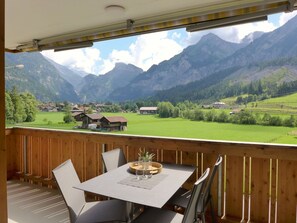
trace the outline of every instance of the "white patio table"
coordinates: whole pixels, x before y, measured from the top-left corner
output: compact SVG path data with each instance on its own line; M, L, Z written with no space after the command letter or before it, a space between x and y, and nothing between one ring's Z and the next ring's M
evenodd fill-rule
M195 167L186 165L164 164L161 173L152 176L152 178L147 179L143 179L139 181L136 180L136 176L129 171L129 163L118 168L93 178L75 186L75 188L88 192L130 202L153 207L161 208L191 175L194 171Z
M166 164L162 164L163 166L162 171L148 179L137 180L135 175L129 171L129 163L118 168L93 178L82 183L74 186L74 188L100 195L102 195L136 204L139 204L158 208L162 208L172 196L192 174L195 170L195 167L186 165Z

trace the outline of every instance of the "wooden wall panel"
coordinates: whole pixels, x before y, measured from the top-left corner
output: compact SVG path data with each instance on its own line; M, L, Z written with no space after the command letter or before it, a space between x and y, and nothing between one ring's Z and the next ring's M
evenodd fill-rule
M280 223L292 222L296 222L297 218L296 214L297 208L297 161L288 161L290 162L284 161L279 161L278 184L278 191L277 202L277 222Z
M51 174L50 163L50 142L49 138L45 137L41 137L40 139L40 143L41 161L42 162L41 167L41 176L43 176L45 178L50 178Z
M61 152L60 140L57 138L50 138L49 157L50 155L50 165L49 169L53 169L60 165L62 163ZM51 177L49 178L52 178L52 174L51 172Z
M262 159L252 158L251 189L251 221L256 222L266 222L268 221L268 217L269 193L269 179L270 163L269 159Z
M226 194L227 194L226 199L227 204L226 207L226 216L231 216L232 218L241 219L242 217L242 206L243 184L243 157L239 157L227 156L227 172L226 179L227 177Z
M35 176L41 176L41 166L42 162L41 157L41 138L39 137L30 137L28 140L28 155L29 155L31 160L30 163L29 173Z
M101 156L100 157L99 154L101 155L101 152L102 148L101 148L100 144L95 143L91 142L87 142L83 144L85 152L86 172L84 181L85 180L90 179L102 173L99 171L101 170L100 165L102 166L102 162L99 162L99 159L101 159Z

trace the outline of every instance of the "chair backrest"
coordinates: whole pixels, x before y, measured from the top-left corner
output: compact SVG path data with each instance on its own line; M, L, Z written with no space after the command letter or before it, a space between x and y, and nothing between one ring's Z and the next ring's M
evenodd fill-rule
M75 222L86 202L85 200L85 196L83 191L73 188L73 186L80 184L80 180L71 161L72 160L68 160L63 163L54 169L52 172L64 199L69 211L70 217L71 222Z
M118 168L118 167L123 165L127 163L125 156L122 150L123 149L118 148L117 149L113 149L113 150L102 153L102 157L105 167L105 168L107 172L114 169Z
M213 181L219 166L221 165L223 159L221 155L218 156L220 157L218 157L216 162L213 168L212 169L209 179L206 185L205 190L203 194L203 202L204 200L202 207L206 208L206 206L209 201L211 195L210 194L211 189Z
M206 180L209 174L210 170L210 168L207 168L203 174L195 183L191 193L190 199L183 218L182 223L192 223L197 221L197 206L199 202L199 200L203 199L203 191L205 186Z

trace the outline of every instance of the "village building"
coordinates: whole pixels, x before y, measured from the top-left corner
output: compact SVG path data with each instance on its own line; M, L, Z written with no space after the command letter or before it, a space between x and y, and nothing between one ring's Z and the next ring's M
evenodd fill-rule
M221 108L225 108L226 106L227 105L223 102L215 102L212 104L213 108L219 108L217 109Z
M78 107L74 106L76 107L71 108L73 109L69 111L71 111L71 113L80 112L84 112L84 109L82 109Z
M101 130L104 131L125 131L127 128L127 119L121 116L115 116L111 117L102 117L100 121L101 126Z
M75 120L76 121L82 121L85 114L82 112L74 112L71 114L72 116Z
M139 110L140 114L146 115L144 114L157 114L158 110L158 107L141 107Z
M87 114L83 113L82 118L82 124L81 128L88 129L90 124L97 124L95 125L100 126L100 120L103 116L102 115L97 113L95 114Z

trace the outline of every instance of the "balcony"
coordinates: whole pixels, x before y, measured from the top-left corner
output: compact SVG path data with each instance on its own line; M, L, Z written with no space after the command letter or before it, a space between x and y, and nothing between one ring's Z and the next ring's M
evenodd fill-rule
M143 136L119 135L96 133L25 128L13 128L6 131L7 167L8 180L16 177L36 185L42 185L48 188L56 188L52 177L51 170L67 159L71 158L82 182L103 173L103 164L101 158L101 152L119 147L123 149L128 161L135 160L140 147L155 153L157 161L164 162L193 165L197 167L196 171L184 186L188 188L202 173L208 167L212 166L220 153L224 157L223 164L219 170L212 193L214 197L214 201L219 222L296 222L297 200L297 146L291 145L284 145L249 143L214 141L187 139L151 137ZM57 194L56 190L45 189Z

